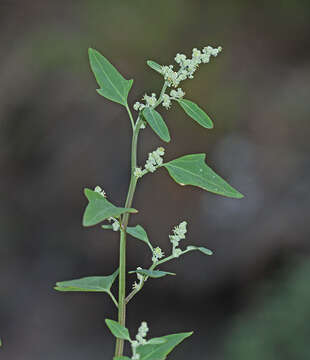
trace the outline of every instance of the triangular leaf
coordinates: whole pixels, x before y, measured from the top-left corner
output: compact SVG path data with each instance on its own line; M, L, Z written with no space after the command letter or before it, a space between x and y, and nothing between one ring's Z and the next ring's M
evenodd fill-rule
M108 201L104 196L97 192L89 189L85 189L84 192L89 201L89 203L86 208L83 217L83 226L92 226L97 224L110 217L118 217L122 214L128 212L136 214L137 210L131 208L127 208L117 207Z
M161 74L162 72L162 66L155 62L151 60L148 60L147 63L148 66L154 70Z
M177 275L174 273L157 270L156 270L138 269L137 270L131 271L128 272L131 273L139 273L139 274L147 276L153 278L159 278L168 275Z
M130 337L128 329L117 322L113 320L107 319L105 320L106 324L112 333L116 338L122 339L130 341Z
M205 254L206 255L213 255L213 252L211 250L204 247L188 246L187 245L187 250L197 250Z
M147 234L143 227L139 225L134 226L136 227L127 227L127 233L136 238L146 243L151 249L153 252L153 248L150 242Z
M168 354L179 344L188 337L192 335L193 332L183 333L168 335L163 337L167 342L160 344L151 344L141 345L137 348L137 352L140 356L140 360L161 360L165 359Z
M119 271L120 270L116 270L112 275L108 276L100 276L86 277L78 279L72 280L67 281L57 282L54 288L56 290L64 292L109 292L113 283L118 275Z
M147 122L151 127L156 134L164 141L166 142L170 142L170 136L168 128L165 122L162 117L157 111L150 107L145 107L143 111L143 115Z
M177 101L188 115L202 126L208 129L210 129L214 126L212 121L208 115L196 104L193 102L189 100L183 99L177 99Z
M96 50L89 48L89 59L91 68L100 87L97 91L99 94L109 99L125 106L127 105L127 100L128 94L132 86L133 80L126 80L110 62L102 55Z
M167 169L171 177L178 183L182 185L190 185L197 186L205 190L228 197L235 198L241 198L244 196L232 187L224 180L213 171L210 167L206 165L205 160L206 154L193 154L184 156L183 156L162 165Z

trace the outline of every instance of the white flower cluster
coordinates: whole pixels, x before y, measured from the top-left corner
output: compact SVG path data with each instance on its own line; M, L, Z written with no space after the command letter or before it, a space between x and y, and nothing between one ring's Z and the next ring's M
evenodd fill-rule
M171 100L173 100L183 98L183 97L185 94L185 92L180 88L176 89L178 90L174 90L174 89L170 91L170 96L167 94L163 94L162 98L163 98L162 106L166 108L167 109L169 109L171 104Z
M120 227L120 224L118 220L113 217L109 217L108 220L109 222L113 221L112 226L113 231L119 231Z
M154 172L157 168L158 167L163 164L163 159L162 157L164 156L165 150L163 147L159 147L154 151L150 153L149 154L148 158L145 165L145 169L150 172Z
M175 63L179 64L180 68L177 72L173 70L173 65L166 66L162 66L161 72L164 77L164 79L168 82L168 86L178 87L179 83L187 78L192 79L194 72L198 69L199 64L204 63L209 63L211 56L215 57L222 51L222 47L214 48L210 47L212 46L207 46L202 49L202 51L195 48L192 51L192 58L187 58L186 55L178 53L175 57Z
M136 340L131 341L132 352L133 354L131 359L134 360L138 360L140 359L140 355L138 354L136 350L138 346L147 344L147 340L145 338L149 330L149 329L146 322L142 322L140 328L139 326L138 332L136 336Z
M146 162L144 171L141 167L139 167L135 168L134 173L134 177L135 175L138 179L144 175L148 172L152 172L153 173L157 168L163 164L163 159L162 157L164 156L165 150L163 147L159 147L154 151L150 153Z
M94 189L94 191L98 193L104 197L106 198L106 194L104 190L99 186L96 186Z
M133 107L135 111L141 111L146 107L154 107L157 101L156 94L154 93L152 93L151 96L145 94L142 99L145 101L145 104L138 102L135 103Z
M153 253L152 262L155 263L164 256L164 253L160 247L156 247L153 251Z
M138 273L136 273L138 281L138 283L136 282L134 282L132 288L133 286L133 290L140 290L141 287L143 283L144 276ZM137 267L137 270L142 270L142 268L141 267Z
M169 235L170 241L172 244L172 255L176 257L179 257L182 252L183 251L179 248L178 248L180 240L185 239L185 235L187 232L187 223L188 222L184 221L179 224L179 225L174 227L173 231L173 235Z

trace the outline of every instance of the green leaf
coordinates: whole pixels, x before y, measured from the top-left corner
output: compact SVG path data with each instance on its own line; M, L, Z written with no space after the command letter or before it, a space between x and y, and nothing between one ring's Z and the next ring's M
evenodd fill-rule
M187 250L197 250L205 254L206 255L213 255L213 252L211 250L204 247L188 246L187 245Z
M147 63L148 66L159 73L162 74L162 66L155 62L151 60L148 60Z
M148 340L148 342L147 340L148 344L156 345L161 344L167 342L167 340L163 337L156 337L158 338L153 338Z
M193 102L189 100L183 99L178 99L175 101L177 101L188 115L202 126L208 129L210 129L214 126L212 121L209 117L198 105Z
M86 277L78 279L72 280L67 281L57 282L54 288L55 290L65 292L104 292L109 293L112 286L119 272L118 268L112 275L106 276L100 276Z
M134 227L127 227L127 233L136 238L146 243L150 248L153 252L153 248L150 242L147 234L143 227L139 225L138 225Z
M132 359L126 356L116 356L118 357L113 357L113 360L130 360Z
M96 50L89 48L89 59L91 68L100 87L97 92L108 99L116 102L122 105L127 106L127 100L128 94L132 86L133 80L126 80L110 62L102 55Z
M127 208L117 207L111 203L103 196L99 193L89 189L84 190L85 195L89 201L89 203L86 208L83 217L83 226L92 226L97 224L110 217L118 217L122 214L128 212L136 214L137 210L131 208Z
M159 278L168 275L177 275L174 273L168 272L156 270L138 269L139 270L129 271L129 273L139 273L139 274L147 276L153 278Z
M162 140L166 142L170 142L170 136L168 128L165 122L162 117L157 111L150 107L145 107L142 113L146 120L153 130Z
M205 163L206 154L194 154L183 156L162 165L167 169L170 175L175 181L181 185L192 185L217 194L233 198L243 198L243 195L232 187L209 167Z
M130 341L130 337L128 329L117 322L113 320L107 319L105 320L106 324L112 333L116 338L122 339Z
M141 345L137 347L137 352L140 356L140 360L161 360L165 359L168 354L179 344L188 337L192 335L192 331L187 333L182 333L169 335L162 337L167 342L160 344L151 344Z

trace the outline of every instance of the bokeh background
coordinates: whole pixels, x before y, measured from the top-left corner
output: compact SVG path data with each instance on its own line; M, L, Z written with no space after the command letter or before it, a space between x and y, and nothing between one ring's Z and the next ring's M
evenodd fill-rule
M309 124L310 104L310 2L305 0L252 1L104 1L0 0L0 162L1 170L0 235L0 335L3 341L0 357L7 360L54 360L111 359L114 345L112 337L104 325L104 318L115 318L116 314L112 303L104 294L60 294L53 290L54 282L86 276L111 274L117 266L118 246L117 234L96 228L82 228L81 219L86 200L82 192L84 187L102 186L115 204L121 205L125 199L129 178L130 124L122 107L99 96L95 90L97 86L88 66L87 47L94 47L107 56L125 77L135 79L129 98L131 105L146 92L159 91L162 78L146 66L146 60L151 59L163 64L171 64L177 51L190 55L193 47L223 45L222 55L200 68L193 80L183 83L187 96L202 106L214 120L215 127L212 131L201 128L175 106L169 111L161 110L169 126L173 141L166 146L167 160L189 153L206 153L208 163L246 196L241 200L230 200L194 188L177 186L163 170L142 179L133 205L141 212L131 218L131 224L141 224L146 228L152 241L170 253L168 235L173 226L186 219L189 223L186 244L204 245L216 251L211 258L194 252L165 266L165 270L177 272L177 276L148 282L143 290L128 307L128 327L134 333L142 320L148 321L151 336L194 330L195 334L172 353L170 359L226 359L305 360L310 358L310 295L309 222L310 200ZM128 242L128 269L150 264L149 253L143 244L131 238ZM144 164L148 152L162 144L149 128L142 133L139 145L139 163Z

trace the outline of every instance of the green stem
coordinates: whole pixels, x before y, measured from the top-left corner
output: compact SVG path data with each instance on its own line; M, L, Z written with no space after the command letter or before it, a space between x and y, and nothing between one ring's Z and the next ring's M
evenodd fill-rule
M125 299L126 293L126 230L128 223L130 214L126 213L122 218L120 226L120 247L119 270L119 287L118 310L118 321L121 325L125 326L126 316L126 303ZM140 127L142 123L142 120L139 116L136 123L133 127L133 132L131 152L131 176L129 188L125 205L126 208L130 208L132 204L134 194L137 182L137 178L135 177L134 173L137 163L137 143ZM117 338L116 342L115 351L115 356L122 356L124 344L124 340ZM131 113L128 107L129 115Z

